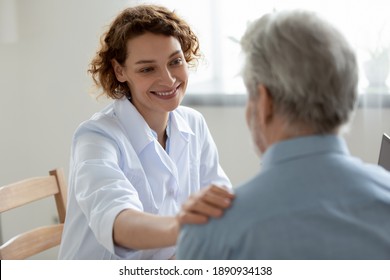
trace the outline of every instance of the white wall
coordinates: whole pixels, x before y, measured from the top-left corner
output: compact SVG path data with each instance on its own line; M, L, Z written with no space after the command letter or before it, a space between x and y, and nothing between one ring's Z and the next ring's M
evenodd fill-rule
M103 28L121 8L127 5L131 1L109 0L66 0L15 0L17 4L19 31L19 40L12 44L0 44L0 92L1 96L0 109L0 186L30 176L44 174L49 170L58 167L63 167L68 173L69 150L72 133L79 123L104 106L104 102L99 103L87 94L92 83L85 72L90 59L97 47L98 40ZM219 148L222 165L234 184L240 184L259 170L259 160L254 154L245 122L243 107L196 107L204 115ZM351 129L351 133L347 138L352 153L367 161L375 163L377 159L381 135L383 131L390 132L390 110L370 109L358 111ZM53 201L48 200L40 204L36 204L26 211L13 211L1 215L1 231L4 240L19 231L30 226L54 221L55 209ZM55 258L57 251L53 250L47 254L43 254L38 258Z

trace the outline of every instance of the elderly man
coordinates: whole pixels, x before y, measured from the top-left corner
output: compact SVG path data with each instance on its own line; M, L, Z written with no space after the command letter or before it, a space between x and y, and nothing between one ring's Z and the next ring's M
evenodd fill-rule
M354 52L340 32L313 13L302 11L286 11L263 16L249 27L241 41L246 60L243 71L243 76L249 95L246 116L256 149L263 155L261 169L256 176L238 188L232 205L220 219L212 219L208 224L186 226L181 230L177 254L177 259L390 259L390 174L381 167L364 163L350 155L346 143L340 135L343 126L349 121L356 102L357 94L358 71Z

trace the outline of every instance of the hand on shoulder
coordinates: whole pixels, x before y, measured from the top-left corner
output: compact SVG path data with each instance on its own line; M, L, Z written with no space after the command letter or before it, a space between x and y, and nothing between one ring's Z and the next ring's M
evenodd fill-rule
M177 216L178 221L180 225L187 224L202 224L207 222L210 216L211 217L217 218L222 216L224 211L230 206L234 198L234 194L227 188L214 185L209 185L208 187L204 188L198 192L191 195L187 201L183 204L181 210Z

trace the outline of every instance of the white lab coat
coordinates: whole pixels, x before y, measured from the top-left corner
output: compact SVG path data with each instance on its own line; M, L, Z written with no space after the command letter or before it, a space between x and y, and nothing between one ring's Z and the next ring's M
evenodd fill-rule
M139 251L127 249L114 245L112 235L114 221L119 212L128 208L163 216L175 215L189 195L210 184L224 185L231 188L231 183L220 166L216 147L204 119L200 113L192 109L181 106L170 113L169 154L159 144L148 125L133 105L127 99L123 98L114 102L79 126L73 138L69 182L67 213L59 257L61 259L166 259L174 255L175 247Z

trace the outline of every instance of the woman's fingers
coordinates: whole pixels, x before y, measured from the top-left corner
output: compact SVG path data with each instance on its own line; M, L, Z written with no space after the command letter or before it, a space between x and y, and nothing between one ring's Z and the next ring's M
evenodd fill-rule
M195 224L199 224L207 222L209 217L217 218L221 216L224 210L229 207L234 196L228 189L219 187L214 185L211 185L192 195L191 195L187 201L183 204L180 214L179 213L178 217L180 224L185 224L190 223Z
M209 204L214 207L224 209L230 206L231 202L234 197L234 193L233 195L229 190L219 187L212 185L202 190L201 197L202 201Z
M217 207L213 204L208 203L204 200L198 199L191 199L187 204L183 205L183 209L187 212L195 214L197 214L214 217L219 217L222 213L223 212L221 207Z

